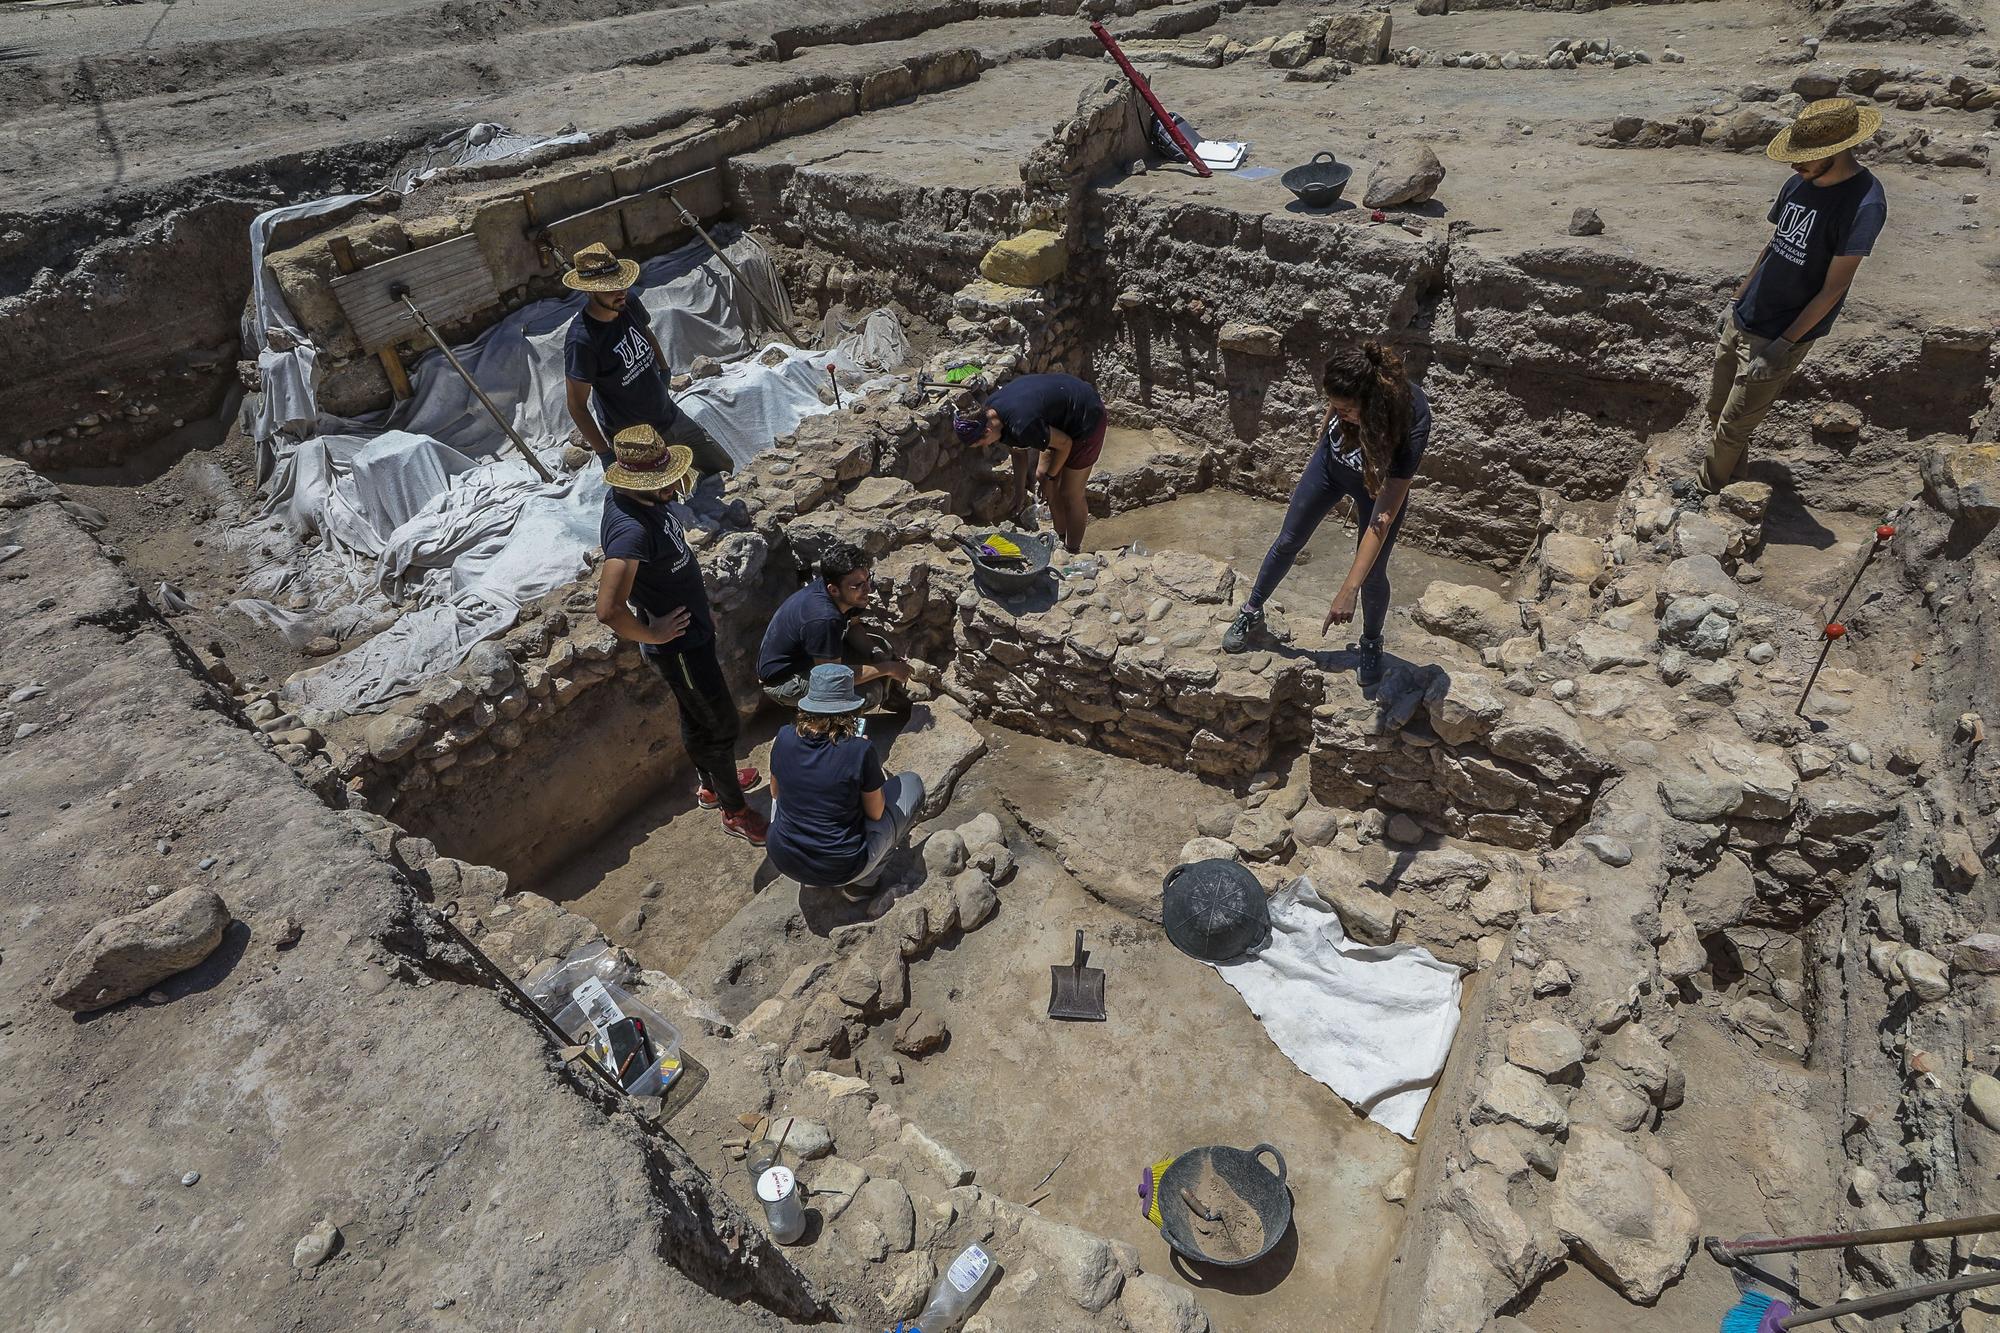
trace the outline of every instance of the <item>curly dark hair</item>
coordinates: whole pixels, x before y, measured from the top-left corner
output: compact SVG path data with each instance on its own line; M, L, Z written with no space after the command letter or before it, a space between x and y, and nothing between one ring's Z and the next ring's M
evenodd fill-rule
M1360 425L1356 432L1364 469L1364 481L1371 495L1379 493L1396 452L1407 438L1413 403L1402 359L1393 349L1378 341L1371 340L1340 348L1330 356L1322 373L1322 387L1328 396L1354 399L1360 407Z
M856 570L870 568L873 562L862 549L852 544L843 541L834 543L823 552L818 563L818 572L829 583L835 583Z

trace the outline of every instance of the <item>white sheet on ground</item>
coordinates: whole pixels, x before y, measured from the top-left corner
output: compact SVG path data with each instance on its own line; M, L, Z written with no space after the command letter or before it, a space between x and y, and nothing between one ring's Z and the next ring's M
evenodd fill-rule
M541 484L463 382L436 352L415 364L412 399L371 418L319 420L326 433L296 442L281 433L260 442L259 468L267 508L260 519L230 532L229 544L256 564L233 608L275 629L296 647L322 635L341 640L372 633L371 642L291 681L284 694L303 707L336 712L376 708L462 660L473 644L512 626L522 605L582 575L598 538L604 486L594 462L574 477L559 474L560 453L569 436L562 343L583 296L536 302L510 313L456 352L466 369L558 479ZM661 342L679 368L704 355L725 363L722 373L693 383L676 401L743 465L809 415L831 410L821 397L830 365L846 391L866 385L908 360L909 347L893 314L880 310L824 352L756 342L742 321L756 307L750 292L698 243L645 263L640 294ZM773 305L788 313L776 268L752 238L740 237L726 246L730 259Z
M1459 1020L1461 970L1415 945L1364 946L1348 939L1335 913L1303 876L1271 899L1272 939L1261 952L1244 960L1217 966L1221 976L1240 993L1280 1050L1303 1071L1322 1082L1377 1123L1412 1140L1426 1102L1445 1063Z

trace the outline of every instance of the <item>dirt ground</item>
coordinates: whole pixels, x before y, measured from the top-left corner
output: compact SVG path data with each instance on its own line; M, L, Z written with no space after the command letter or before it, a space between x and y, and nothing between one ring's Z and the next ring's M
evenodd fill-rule
M1295 1210L1295 1231L1273 1254L1240 1271L1203 1270L1194 1284L1218 1331L1241 1333L1276 1328L1372 1329L1380 1287L1400 1226L1400 1209L1382 1198L1382 1186L1411 1161L1411 1146L1352 1111L1338 1096L1290 1064L1217 971L1174 950L1160 931L1096 900L1045 853L1028 846L995 920L912 974L913 1004L950 1016L951 1045L925 1061L908 1061L901 1099L921 1121L951 1127L957 1143L989 1169L981 1178L1010 1198L1031 1199L1041 1178L1060 1161L1040 1212L1135 1245L1148 1272L1169 1270L1169 1248L1142 1216L1135 1189L1148 1164L1200 1144L1277 1145L1287 1160ZM991 750L962 784L955 804L969 811L1015 806L1028 818L1049 819L1081 801L1139 812L1183 812L1214 797L1198 780L1111 756L990 729ZM1069 961L1075 930L1084 930L1089 965L1106 971L1106 1023L1064 1023L1048 1020L1049 964Z

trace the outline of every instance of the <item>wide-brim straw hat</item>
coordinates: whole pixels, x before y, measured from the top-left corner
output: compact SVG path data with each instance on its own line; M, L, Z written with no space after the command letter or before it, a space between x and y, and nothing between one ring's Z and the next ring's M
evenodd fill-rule
M693 463L693 451L689 447L667 443L651 425L639 425L617 432L612 441L616 461L605 468L604 479L607 485L618 489L642 492L657 492L673 485L689 472Z
M637 283L641 267L634 261L617 258L604 243L593 243L577 251L572 257L572 267L561 276L564 285L574 290L599 293L627 290Z
M800 711L814 714L833 715L852 713L866 707L866 700L856 691L854 670L850 667L835 663L815 665L808 676L808 691L796 705Z
M1882 113L1874 107L1865 107L1845 98L1828 98L1813 102L1804 108L1792 124L1779 132L1766 148L1767 155L1774 160L1787 163L1814 161L1832 157L1870 139L1884 123Z

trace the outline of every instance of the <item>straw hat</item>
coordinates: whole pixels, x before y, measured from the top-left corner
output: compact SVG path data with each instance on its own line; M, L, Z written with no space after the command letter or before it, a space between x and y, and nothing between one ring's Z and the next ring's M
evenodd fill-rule
M600 293L627 290L637 282L641 268L636 262L615 257L604 243L593 243L574 252L571 269L561 277L564 285L574 290Z
M1814 161L1832 157L1871 138L1883 124L1883 116L1877 108L1859 106L1846 98L1826 98L1807 105L1792 124L1779 132L1765 150L1771 159L1787 163Z
M686 446L666 443L656 430L648 425L639 425L617 432L612 441L616 461L604 470L606 485L623 490L651 493L663 490L677 482L691 470L694 452Z

